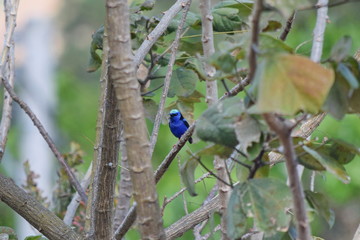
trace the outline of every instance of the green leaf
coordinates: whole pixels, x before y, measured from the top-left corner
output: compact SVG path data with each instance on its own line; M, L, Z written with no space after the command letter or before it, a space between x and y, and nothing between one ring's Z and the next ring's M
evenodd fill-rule
M269 20L266 27L263 28L262 31L263 32L276 31L282 28L282 24L278 21L273 20Z
M338 72L345 78L352 89L354 89L359 88L359 84L358 80L346 65L342 63L339 63L337 69Z
M203 55L203 52L201 38L187 38L186 36L180 39L180 44L179 49L180 51L184 51L190 55L193 56L199 55Z
M246 222L247 218L253 218L256 228L270 236L274 234L278 231L287 231L291 217L287 212L292 206L292 198L288 186L282 182L276 179L266 178L260 178L258 179L251 179L244 183L235 186L229 200L227 211L228 229L230 238L240 238L247 230L247 226Z
M360 113L360 89L355 90L349 100L349 107L348 112L351 113Z
M309 169L319 171L323 171L327 169L315 158L312 155L308 154L304 154L304 152L303 148L299 148L302 150L296 149L296 151L297 155L302 154L302 155L298 157L298 160L300 164Z
M145 116L147 118L153 122L155 121L155 118L158 110L158 106L154 100L150 99L143 99L143 103Z
M200 59L196 58L190 58L186 60L185 64L186 68L192 69L193 70L197 73L200 80L204 81L208 80L208 78L206 72L204 71L203 64Z
M261 133L260 126L257 120L249 115L247 114L243 114L239 120L235 124L235 128L236 136L240 146L239 150L247 155L248 153L247 149L253 145L253 143L257 143L260 141Z
M102 60L98 53L97 54L97 50L102 50L103 48L103 42L104 26L101 26L92 36L92 41L90 45L90 57L87 69L88 72L93 72L97 70L101 65Z
M200 16L190 11L187 14L185 22L183 29L190 27L196 28L196 27L200 26L201 20ZM181 21L183 13L181 11L180 13L176 15L176 16L170 23L167 29L168 33L170 33L176 31Z
M218 51L210 57L210 63L218 70L220 70L224 72L225 73L232 73L235 69L236 65L238 61L235 57L231 55L227 52L222 52Z
M305 190L305 195L307 200L311 207L315 209L318 215L322 216L326 221L331 229L334 224L335 220L335 216L334 212L330 209L329 203L326 197L322 194L317 192L313 192L308 190Z
M192 70L187 69L182 67L180 67L173 71L173 72L171 80L170 87L168 94L168 97L171 98L175 96L187 97L191 95L194 91L196 87L197 81L199 80L197 74Z
M246 232L250 227L247 223L247 218L246 213L243 208L243 195L242 193L246 190L246 186L245 183L241 183L234 187L234 188L230 196L228 203L226 216L227 230L228 236L232 239L240 239Z
M294 52L293 48L292 48L283 41L270 35L266 33L263 33L259 34L259 42L260 52L264 52L269 54L273 54L283 52L288 53L292 53Z
M339 139L332 139L332 143L333 142L329 148L329 154L332 158L337 160L337 162L343 165L348 163L352 161L355 157L355 155L360 155L360 149L357 147L351 144L346 142Z
M146 0L141 4L140 9L142 11L148 11L152 10L155 4L155 0Z
M12 229L12 228L4 226L0 226L0 235L3 234L5 234L9 236L9 240L16 240L18 239L17 236L16 232Z
M330 91L322 108L324 111L329 112L330 115L335 118L339 120L340 120L344 117L347 112L348 107L349 103L348 101L349 85L346 80L342 77L340 77L338 71L336 74L336 79L330 90Z
M312 113L318 113L334 81L334 75L332 70L327 69L305 57L287 54L279 54L266 57L262 63L258 66L255 77L258 90L258 100L252 110L254 112L274 112L287 115L293 115L302 110Z
M237 118L242 115L244 109L242 103L240 99L235 97L231 97L219 102L206 110L200 117L197 122L195 130L198 137L204 141L208 141L223 145L230 147L235 147L238 143L235 132L234 125Z
M328 112L336 119L340 120L344 117L346 113L360 113L360 91L359 87L360 83L360 64L353 58L351 57L339 63L333 62L333 68L336 69L335 81L328 95L323 107L323 110Z
M331 54L330 59L336 62L340 62L348 56L350 52L352 44L352 40L350 36L344 36L334 45L331 51Z
M188 191L191 196L195 196L197 195L195 189L195 182L194 176L195 170L199 163L198 164L198 160L202 157L207 155L212 156L216 155L221 157L226 158L231 154L233 150L230 148L220 145L215 145L210 145L199 151L195 154L190 156L190 157L181 167L180 172L182 181L186 187Z
M198 164L197 156L191 156L182 166L180 170L180 173L182 181L191 196L197 196L197 194L195 190L195 175L194 177L195 170L199 163Z
M314 150L306 146L303 146L303 149L309 154L317 160L320 164L324 166L326 170L334 175L340 180L344 183L346 183L346 184L350 182L350 177L346 172L343 166L341 165L332 158L327 156L323 154L321 154Z
M223 7L225 8L216 8L212 10L213 22L213 27L214 31L222 32L226 32L240 30L247 26L246 25L246 24L240 16L239 14L239 10L235 8Z
M226 0L218 3L213 7L214 9L225 8L233 8L238 10L239 11L239 15L243 18L246 18L250 16L252 11L252 9L254 2L251 0Z

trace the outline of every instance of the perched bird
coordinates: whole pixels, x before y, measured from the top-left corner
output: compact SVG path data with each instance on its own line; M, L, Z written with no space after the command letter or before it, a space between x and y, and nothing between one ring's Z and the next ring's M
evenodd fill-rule
M172 109L169 114L170 116L170 120L169 125L170 129L174 136L180 139L180 138L186 131L189 127L189 123L187 121L182 115L179 110L175 109ZM188 141L191 143L193 142L192 138L190 137Z

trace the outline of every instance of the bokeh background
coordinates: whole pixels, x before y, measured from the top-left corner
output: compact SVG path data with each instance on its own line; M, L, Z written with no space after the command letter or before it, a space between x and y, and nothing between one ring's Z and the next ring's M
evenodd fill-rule
M92 33L103 24L105 15L104 2L80 0L71 1L49 0L20 1L15 41L16 45L16 90L34 110L56 141L57 146L65 153L69 151L71 142L79 143L84 153L84 162L79 168L80 175L85 173L92 159L99 91L99 72L91 73L86 72ZM25 180L22 162L29 160L31 168L38 176L38 187L43 190L43 195L50 199L56 183L59 166L37 131L24 113L15 104L14 109L13 124L10 132L6 154L0 166L0 173L13 177L20 186ZM315 216L313 223L313 234L326 239L352 239L356 229L360 222L360 160L359 156L345 167L351 177L351 182L345 185L329 174L318 174L316 180L316 190L328 196L331 208L335 211L336 218L334 227L329 229L325 221ZM332 46L345 34L353 38L353 54L360 46L359 16L360 3L353 2L329 9L329 17L325 36L323 60L329 55ZM314 133L314 137L332 137L342 139L360 147L360 116L347 116L340 122L328 116ZM297 52L304 55L309 55L311 50L312 33L315 22L316 10L306 10L298 13L286 43L295 48L301 45ZM8 226L17 230L20 239L35 233L31 227L4 204L0 202L0 226ZM177 164L174 162L157 187L161 205L165 196L170 197L182 187ZM153 159L153 165L155 169L177 141L169 132L167 125L162 125ZM190 212L199 207L215 181L210 179L205 183L197 185L198 197L191 197L187 194L184 195ZM167 206L164 213L164 225L168 226L184 214L183 199L179 197ZM161 12L169 7L175 1L157 0L155 10L147 14L161 16ZM207 105L203 102L195 104L195 120L204 110ZM278 167L273 174L285 178L283 167ZM186 157L185 148L176 161L183 162ZM128 239L139 239L138 235L132 230ZM193 0L192 11L198 12L198 2ZM198 90L204 92L204 83L197 83ZM194 151L204 145L198 143L198 146L188 146ZM4 32L3 13L1 17L1 31ZM182 239L192 239L191 233L187 233ZM204 170L198 169L196 175L201 176ZM220 92L224 92L223 86L219 85ZM167 106L171 103L172 99L168 99ZM215 42L222 41L220 36ZM148 127L151 131L151 121ZM214 239L219 238L215 234Z

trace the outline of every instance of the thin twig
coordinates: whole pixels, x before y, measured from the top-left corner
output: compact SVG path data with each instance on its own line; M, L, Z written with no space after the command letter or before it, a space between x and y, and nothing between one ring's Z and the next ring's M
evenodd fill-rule
M183 188L174 194L169 198L166 198L165 196L163 203L162 208L161 210L163 214L165 208L168 204L174 200L179 196L185 192L187 188L185 187ZM195 184L196 184L202 181L206 178L208 178L211 174L208 172L202 175L202 176L195 180Z
M216 196L204 205L187 215L183 217L176 222L172 224L172 225L165 229L166 237L168 239L174 239L181 236L187 231L192 228L196 225L204 221L210 217L211 213L215 212L219 207L220 201L219 203L219 198L220 197Z
M313 191L315 190L315 184L316 172L314 171L312 171L310 181L310 190Z
M141 94L141 96L146 96L153 93L164 86L164 84L162 84L152 90L149 91Z
M136 67L140 65L151 48L156 42L160 36L164 33L171 21L182 8L186 6L188 0L179 0L181 1L176 1L174 5L169 9L167 10L162 18L158 24L154 29L147 37L141 45L137 51L135 55L133 60L134 64Z
M327 8L329 8L339 6L348 3L355 2L359 2L359 0L341 0L343 1L334 2L325 4L321 4L317 3L317 4L311 6L305 7L298 9L298 11L313 10L315 10L326 7Z
M249 62L249 71L248 78L250 82L252 81L255 75L257 63L256 65L257 58L256 56L257 54L257 50L259 38L259 30L260 32L259 26L260 18L263 8L263 0L257 0L254 7L252 17L252 24L250 48L249 53L249 58L248 56Z
M0 75L3 84L10 96L23 110L30 118L44 139L47 143L49 147L62 166L63 166L65 171L69 178L70 183L76 190L80 195L82 199L86 204L87 200L87 197L85 193L80 184L76 178L74 174L55 145L54 142L40 121L28 105L21 99L17 96L8 80L3 76L3 71L1 70ZM7 33L7 37L5 40L2 53L1 62L6 58L10 49L12 36L15 28L16 22L16 12L15 12L11 12L14 18L9 28ZM17 7L12 9L16 11ZM0 69L4 68L2 64Z
M232 187L231 184L228 183L224 180L218 176L205 165L204 165L200 159L201 158L196 158L196 159L201 166L214 177L219 181L226 185L230 187Z
M73 219L76 213L77 209L80 204L81 199L80 195L76 192L73 197L70 203L67 208L66 213L63 219L64 223L68 225L71 225L73 221ZM83 189L87 189L90 183L90 179L92 167L92 164L90 164L90 165L82 181L81 180L81 185Z
M210 233L206 233L202 238L204 240L208 239L213 236L214 233L220 230L221 230L221 225L217 225L213 230L212 228Z
M129 165L127 157L126 147L124 139L123 132L121 133L120 142L121 160L120 181L118 184L119 195L118 196L118 200L117 204L115 208L114 225L113 229L116 230L121 223L125 218L127 213L129 210L131 205L132 191L133 188L132 185L129 168Z
M280 36L280 40L285 41L292 27L292 25L296 15L296 11L294 11L288 19L286 23L286 25L283 31Z
M184 7L182 18L176 32L176 36L172 45L170 61L169 62L167 71L166 76L164 80L164 86L161 98L159 104L158 110L156 115L154 124L153 129L150 140L150 156L153 153L157 139L159 130L163 115L165 103L168 93L170 87L170 83L172 75L174 65L176 58L177 49L178 49L181 32L183 28L186 18L188 12L191 4L191 0L187 0L186 4Z

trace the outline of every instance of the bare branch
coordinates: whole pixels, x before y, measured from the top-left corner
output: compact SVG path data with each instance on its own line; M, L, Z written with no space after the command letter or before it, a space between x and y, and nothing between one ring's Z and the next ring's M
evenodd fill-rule
M138 225L143 239L164 239L165 237L156 191L150 153L150 145L147 131L139 85L135 75L135 68L132 53L130 33L130 29L129 10L127 0L106 0L107 20L107 30L110 50L109 53L109 81L114 85L118 107L120 109L124 132L124 137L127 149L127 153L131 178L133 185L133 192L134 198L137 204Z
M121 240L125 235L130 228L134 222L136 218L136 209L137 205L136 202L135 202L128 212L124 219L120 225L114 233L113 240Z
M11 179L0 175L0 184L1 188L0 195L0 199L21 216L26 220L34 227L48 238L54 240L61 240L65 239L70 240L79 240L83 238L75 232L53 213L41 205L34 197L27 193L13 182Z
M80 204L81 199L80 195L76 192L73 197L70 203L67 208L66 213L63 219L64 223L68 225L71 225L73 221L73 219L76 213L77 209ZM90 183L90 179L92 167L92 164L91 164L88 169L82 181L81 180L81 185L83 189L87 189Z
M92 165L89 189L89 197L88 202L86 206L85 225L84 230L87 233L94 232L94 230L89 228L94 227L91 224L92 215L94 215L94 209L92 205L93 185L95 174L97 168L98 162L98 156L100 156L100 151L102 150L101 145L103 131L102 131L104 119L104 110L106 106L106 85L108 81L108 61L102 61L101 68L101 74L99 82L100 82L100 89L99 104L97 113L96 132ZM108 54L109 50L107 33L104 28L103 43L103 48L102 59L108 59Z
M188 12L191 4L191 0L187 0L189 1L186 1L186 5L184 7L182 18L178 27L175 38L173 42L171 50L171 54L165 79L164 80L164 86L163 90L159 104L158 110L156 115L154 124L153 129L150 140L151 147L150 148L150 156L152 156L157 140L159 130L163 115L165 102L167 97L170 85L171 77L172 77L173 67L176 59L176 55L180 40L181 34L186 18Z
M220 204L218 195L216 196L207 203L201 207L189 214L183 217L176 222L172 224L172 225L165 229L166 235L166 239L174 239L181 236L187 231L194 227L196 225L204 221L210 217L213 212L218 211L218 209Z
M202 45L204 54L204 58L207 59L213 55L215 51L214 45L213 32L213 17L211 14L211 4L210 0L201 0L199 5L201 13L202 23ZM215 103L218 99L218 94L217 81L212 81L216 71L214 67L207 63L203 63L206 75L208 79L206 82L206 101L209 106Z
M249 71L248 78L250 83L253 79L255 74L257 64L256 63L257 59L256 55L257 55L258 38L259 32L259 24L260 18L263 8L263 0L256 0L252 15L251 38L250 48L249 53L249 58L248 56L249 62Z
M349 3L354 2L359 2L359 0L340 0L340 1L324 4L320 4L318 3L314 5L307 7L305 7L298 9L298 11L311 10L319 9L324 7L329 8L338 6Z
M0 126L0 162L1 162L6 146L8 133L10 128L12 115L12 100L8 93L9 92L4 91L4 97L2 114ZM14 86L15 64L14 50L13 35L11 35L9 40L10 44L7 56L3 55L0 63L2 76L8 79L9 84L13 87ZM4 1L5 18L6 30L5 35L5 39L9 39L9 33L14 30L10 28L15 27L16 21L16 15L19 1Z
M160 36L164 33L171 21L182 8L187 4L188 0L178 0L180 1L176 1L174 5L164 13L164 15L158 24L154 29L147 37L141 45L137 51L134 57L134 64L137 68L144 59L147 54L151 48L156 42Z
M1 57L0 76L5 88L9 94L12 99L19 105L30 118L39 131L42 136L47 143L49 147L62 166L63 166L65 171L69 178L69 180L72 185L80 195L83 201L85 202L87 201L87 197L85 193L80 184L76 178L74 174L55 145L54 142L40 121L34 113L26 103L21 99L17 96L12 87L12 86L4 76L3 73L4 64L9 52L11 44L11 40L13 35L16 24L16 17L17 5L11 9L15 12L10 13L13 17L13 19L10 23L10 26L6 34L7 38L5 40ZM18 5L18 1L15 2Z
M297 224L297 230L299 239L306 240L311 240L311 234L310 226L308 221L307 216L305 205L305 199L302 185L299 178L297 170L297 162L291 135L291 126L284 121L281 120L273 114L263 114L264 118L270 127L278 136L284 148L284 154L286 161L286 166L288 173L288 177L290 182L290 186L292 193L294 206L294 210Z
M280 36L280 40L285 41L292 27L292 25L296 15L296 11L294 11L288 19L286 23L286 25L283 31Z
M317 15L316 24L313 33L313 44L311 52L311 60L315 62L320 62L322 54L323 44L324 35L326 26L326 22L328 18L327 14L328 10L327 6L328 2L328 0L319 0L316 5L323 6L317 10Z
M104 117L103 121L102 132L103 132L100 138L100 148L98 152L97 161L93 183L93 188L91 200L92 207L94 210L91 218L91 222L94 232L90 232L91 239L108 239L112 236L113 206L113 202L116 179L117 173L118 163L119 145L121 128L120 125L120 113L117 107L117 101L113 84L108 80L105 87L106 95L106 104L103 110Z
M129 169L129 165L126 151L126 147L123 136L123 132L121 135L120 147L121 151L121 159L120 182L118 186L119 191L118 202L115 209L114 224L114 231L116 230L125 218L128 211L129 211L130 207L130 202L132 195L132 184Z

